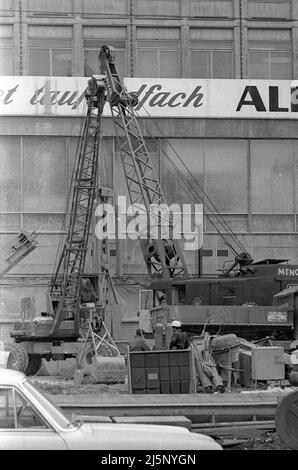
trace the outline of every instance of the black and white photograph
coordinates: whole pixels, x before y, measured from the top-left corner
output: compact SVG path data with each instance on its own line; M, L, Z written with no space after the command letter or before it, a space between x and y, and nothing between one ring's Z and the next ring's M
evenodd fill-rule
M195 468L204 459L222 458L212 451L240 451L253 457L255 451L298 450L298 0L0 0L0 451L36 451L45 451L39 462L54 462L56 451L67 450L74 463L142 469L172 465Z

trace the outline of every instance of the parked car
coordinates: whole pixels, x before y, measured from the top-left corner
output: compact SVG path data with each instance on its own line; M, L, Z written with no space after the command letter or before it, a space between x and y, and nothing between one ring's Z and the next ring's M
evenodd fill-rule
M166 450L170 449L181 450L222 450L221 446L212 438L208 436L194 433L185 428L173 426L153 425L81 422L76 420L71 421L60 408L54 404L30 382L30 379L20 372L3 368L0 371L0 450L18 449L73 450L139 450Z

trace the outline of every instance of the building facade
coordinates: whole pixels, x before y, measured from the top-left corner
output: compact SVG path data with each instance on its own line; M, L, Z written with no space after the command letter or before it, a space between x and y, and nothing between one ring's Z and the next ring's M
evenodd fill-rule
M243 80L250 80L249 84L264 83L290 83L298 77L298 2L293 0L0 0L0 73L6 88L0 91L0 99L4 105L12 99L13 87L9 88L7 77L31 77L32 83L39 77L68 77L73 80L97 73L97 53L104 43L116 47L119 70L124 77L151 79L175 79L178 91L182 79L192 79L194 84L203 80L234 80L238 85ZM159 130L147 119L142 117L140 122L166 197L171 202L180 202L182 197L164 155L178 153L223 217L255 260L276 257L297 263L298 161L297 121L293 117L243 116L236 118L212 115L187 118L166 116L157 119ZM0 162L1 174L0 227L1 259L5 259L12 239L21 230L40 232L38 248L16 267L3 288L1 312L13 315L19 311L20 297L10 294L16 290L26 294L26 289L37 277L42 286L52 273L60 238L70 177L82 120L81 116L62 116L53 112L23 116L16 111L10 114L3 111L0 115ZM113 189L114 195L127 193L112 121L107 116L103 127L101 183ZM112 271L115 276L137 276L145 273L145 265L137 242L116 240L110 244ZM233 255L215 229L211 219L205 219L202 263L203 273L216 273ZM93 237L88 256L87 271L96 272L98 264L97 240ZM198 252L185 255L194 275L200 269Z

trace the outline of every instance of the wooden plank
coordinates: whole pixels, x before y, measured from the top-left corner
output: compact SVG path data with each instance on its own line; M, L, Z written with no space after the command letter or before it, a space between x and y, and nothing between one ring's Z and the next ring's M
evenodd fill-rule
M161 394L141 395L121 394L113 395L104 393L100 394L100 399L97 394L91 395L84 394L76 395L48 395L58 404L68 405L79 404L84 404L100 406L102 407L107 406L147 406L147 407L165 404L169 406L205 405L203 404L219 406L234 404L257 404L266 403L277 404L277 400L281 395L280 393L269 393L257 393L249 394L243 393L209 394ZM287 396L285 392L282 396Z
M254 426L250 425L243 425L239 426L237 422L232 426L222 427L218 427L214 426L192 429L192 432L197 433L209 435L213 437L240 438L246 438L244 439L254 438L263 434L266 432L275 430L275 426L274 422L268 422L268 424L259 426L256 423Z
M205 424L200 423L192 425L192 429L219 428L236 426L239 427L245 426L247 427L251 427L270 428L270 429L275 427L275 421L273 420L264 420L262 421L255 421L225 422L213 423L212 425L208 424L209 423Z
M130 408L120 407L99 408L93 407L79 407L78 405L73 407L62 406L63 410L70 416L72 412L78 415L96 415L98 414L112 417L115 416L162 416L184 416L192 420L193 423L211 423L213 417L217 422L222 421L238 421L251 420L253 416L258 416L258 419L273 419L276 411L276 406L272 406L267 407L261 406L257 408L252 406L247 408L238 406L235 408L230 406L225 408L220 408L215 410L213 406L205 407L165 407L150 409L144 407L138 408L128 407Z
M192 425L192 421L184 416L124 416L113 416L111 420L115 423L122 424L126 423L143 424L169 425L185 427L191 431Z
M184 416L194 423L202 423L244 421L254 419L263 420L274 419L277 406L277 398L281 393L250 394L233 393L222 395L189 395L185 394L173 395L131 395L127 394L115 395L108 394L75 396L58 395L50 397L69 415L73 413L80 415L93 415L125 417L136 416Z

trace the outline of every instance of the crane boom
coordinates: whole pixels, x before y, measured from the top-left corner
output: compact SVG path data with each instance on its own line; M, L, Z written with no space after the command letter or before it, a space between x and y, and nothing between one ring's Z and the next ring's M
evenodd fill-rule
M137 103L137 96L132 93L128 93L119 74L115 59L115 51L113 47L105 45L101 50L99 56L101 73L105 75L106 88L116 133L125 178L131 205L136 208L145 207L146 215L152 213L152 208L157 207L166 202L145 142L139 127L134 107ZM177 240L173 239L173 224L171 220L171 216L167 216L168 232L164 236L161 231L161 218L158 214L158 232L160 236L152 237L152 228L147 223L147 235L139 238L147 269L149 275L166 278L188 277L187 268L182 251Z
M0 272L0 278L4 277L12 268L16 265L26 256L30 253L36 248L38 243L37 238L38 234L34 231L30 234L24 231L22 231L16 238L11 248L9 255L5 260L5 261L1 267L2 268Z

